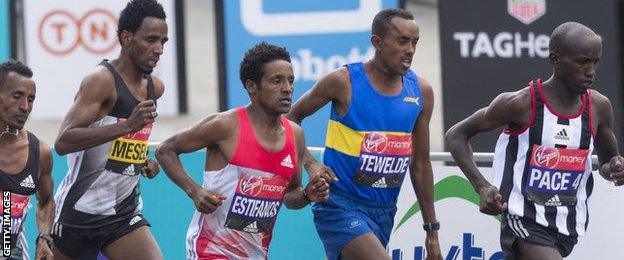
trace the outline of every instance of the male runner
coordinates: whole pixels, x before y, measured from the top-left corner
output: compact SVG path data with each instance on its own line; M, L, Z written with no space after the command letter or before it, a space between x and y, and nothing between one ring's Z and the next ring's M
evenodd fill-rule
M162 143L157 151L157 158L168 176L191 197L197 208L188 231L186 242L188 259L266 259L268 247L272 237L272 230L282 202L290 209L301 209L312 201L322 201L328 198L329 186L319 174L312 178L304 190L301 185L301 171L300 162L306 147L302 129L281 115L290 111L294 77L289 53L285 48L261 42L246 52L240 67L240 78L250 97L251 103L246 106L211 115L196 125L173 136ZM179 159L178 154L192 152L203 148L207 149L203 186L199 186L184 170Z
M602 52L601 38L589 28L579 23L569 22L556 27L551 35L549 58L553 68L551 77L543 82L539 79L531 81L528 86L515 92L502 93L492 101L488 107L480 109L471 116L452 127L446 134L446 141L455 160L480 196L480 211L490 215L503 214L501 229L501 245L507 259L560 259L570 254L579 237L585 233L588 222L588 199L592 192L593 184L591 156L595 144L600 164L600 175L618 185L624 184L624 159L619 154L613 130L613 111L609 99L591 88L595 78L596 68ZM495 150L493 185L482 176L473 160L470 139L477 134L493 130L502 126L507 127L498 140Z
M32 79L33 74L30 68L18 61L10 60L0 64L0 190L2 194L3 201L10 201L10 210L3 202L2 210L3 215L10 211L10 248L4 247L4 243L0 244L3 253L0 257L1 260L10 252L8 259L29 259L25 235L23 231L23 225L29 206L30 195L35 194L38 202L36 212L37 223L39 232L36 242L36 259L53 259L51 248L52 240L49 235L52 224L54 205L52 198L53 181L51 177L52 159L50 148L33 134L23 129L25 123L32 109L36 94L36 86Z
M427 234L425 243L429 258L441 258L437 234L439 223L436 219L433 201L433 180L429 154L429 124L434 103L432 87L423 79L410 70L412 60L419 37L419 28L410 12L398 9L387 9L378 13L373 20L371 41L376 50L373 59L365 63L348 64L324 77L295 104L288 117L298 123L331 101L332 108L327 133L324 156L324 162L337 176L339 180L331 184L330 189L332 195L327 202L315 204L313 208L315 225L325 247L328 259L391 259L385 250L393 226L397 199L402 182L409 169L413 187L421 206L424 225ZM309 152L304 159L304 166L312 173L324 167L315 162Z
M156 116L156 100L163 94L164 86L162 80L150 74L156 66L167 38L167 27L163 7L154 0L131 0L121 13L117 32L122 51L116 60L103 60L95 71L84 78L73 105L61 126L55 147L59 155L68 154L69 171L58 190L55 199L57 204L53 234L56 247L55 256L60 259L72 258L93 259L100 250L111 259L162 259L162 254L148 228L149 224L141 213L142 203L139 193L139 173L151 178L157 174L158 167L155 161L147 158L149 136Z

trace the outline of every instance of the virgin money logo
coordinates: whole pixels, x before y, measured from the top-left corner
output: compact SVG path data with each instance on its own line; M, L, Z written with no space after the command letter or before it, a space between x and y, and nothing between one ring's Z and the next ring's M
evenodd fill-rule
M517 19L527 25L533 22L542 16L546 14L546 0L508 0L508 13L513 17Z
M375 153L382 153L385 151L388 144L388 138L384 135L386 134L376 133L371 133L366 136L364 142L364 148L366 152Z
M540 146L535 152L534 155L534 159L537 164L542 167L551 169L553 168L558 164L559 160L559 152L556 148Z
M263 184L263 181L261 177L251 176L252 175L247 175L240 181L239 182L239 189L243 194L251 196L257 196L260 192L262 188Z

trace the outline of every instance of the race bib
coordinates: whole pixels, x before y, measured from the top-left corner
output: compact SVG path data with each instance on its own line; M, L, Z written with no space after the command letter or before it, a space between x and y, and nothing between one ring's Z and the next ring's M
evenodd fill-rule
M29 196L20 195L13 193L11 195L11 232L12 236L17 236L21 232L22 226L26 211L27 211L29 203Z
M18 240L19 235L23 228L23 222L29 206L29 196L12 193L8 191L0 191L0 195L2 195L2 207L0 207L2 214L2 221L0 221L2 228L2 243L0 243L0 249L4 250L6 248L13 248ZM1 256L0 254L0 259L5 259Z
M285 178L277 177L268 178L249 175L241 172L237 185L225 222L225 226L229 228L249 233L271 232L275 222L288 182Z
M530 164L528 168L528 174L525 188L525 192L528 199L540 205L547 206L568 206L575 205L577 201L576 194L586 168L589 150L559 148L534 145L532 148Z
M365 186L376 188L393 188L400 187L407 171L409 167L412 149L411 144L411 135L405 135L389 134L373 132L366 134L361 145L360 156L357 169L353 179L354 183Z
M120 137L112 142L111 148L108 155L108 159L106 164L105 169L115 173L131 176L133 176L141 173L147 158L149 137L152 129L152 124L150 123L141 130L131 134ZM118 122L124 121L125 119L119 117Z

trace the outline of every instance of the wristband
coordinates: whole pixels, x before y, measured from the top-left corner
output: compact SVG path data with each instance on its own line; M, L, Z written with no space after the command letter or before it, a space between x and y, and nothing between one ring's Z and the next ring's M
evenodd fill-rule
M37 238L36 239L36 243L38 243L40 239L43 239L50 248L51 249L53 249L54 244L53 242L53 238L48 234L39 234Z
M440 229L440 225L439 221L436 220L434 223L424 223L423 225L423 229L428 232L431 231L436 231Z
M312 201L309 197L307 193L305 187L303 190L303 197L307 202L308 204L312 202Z

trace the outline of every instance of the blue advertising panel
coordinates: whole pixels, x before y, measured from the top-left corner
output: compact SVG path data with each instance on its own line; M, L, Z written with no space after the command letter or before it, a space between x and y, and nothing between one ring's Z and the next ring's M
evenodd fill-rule
M11 51L10 32L10 18L9 0L0 0L0 61L4 61L10 58Z
M321 77L347 63L368 60L373 56L374 50L370 42L370 30L373 18L376 13L385 8L399 7L400 0L317 0L313 1L299 0L233 0L231 1L222 1L222 13L221 44L226 56L221 58L221 102L221 109L227 109L247 104L250 100L239 78L239 66L246 50L261 41L284 46L290 51L295 77L295 88L293 100L297 100L305 92ZM329 106L325 106L319 112L305 120L303 125L308 145L315 146L324 146L326 126L329 115Z

